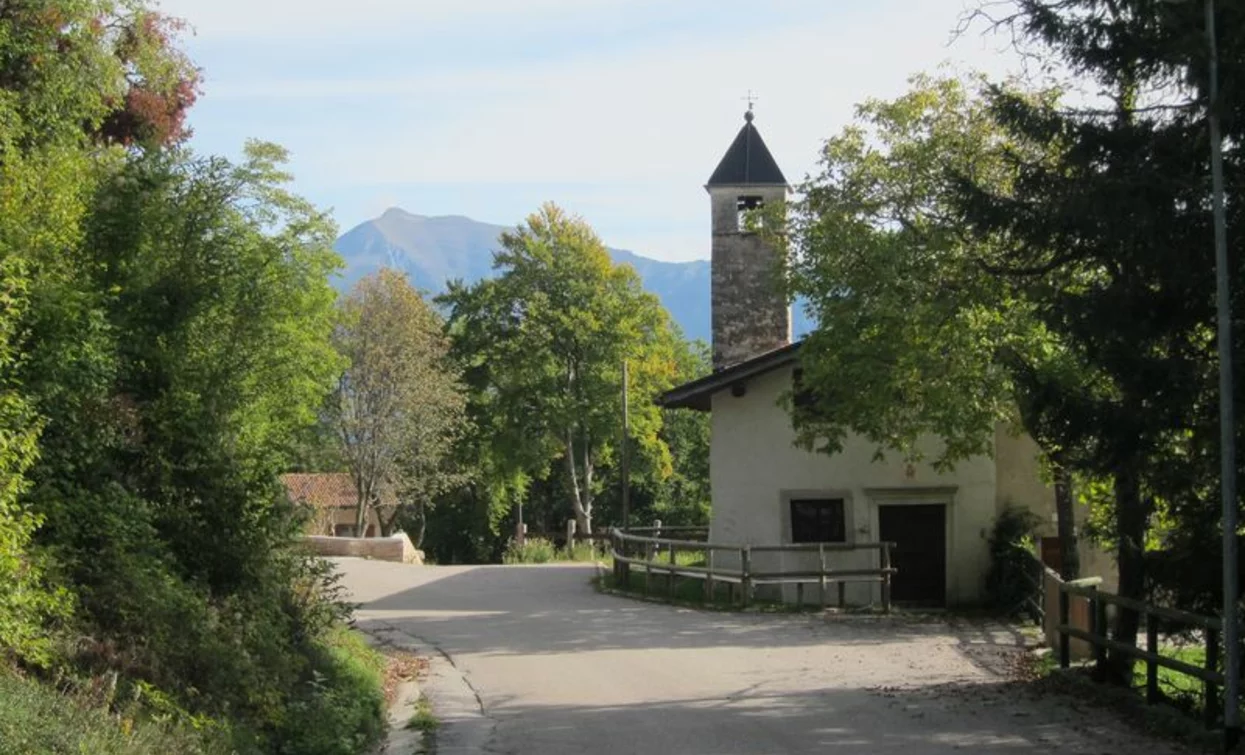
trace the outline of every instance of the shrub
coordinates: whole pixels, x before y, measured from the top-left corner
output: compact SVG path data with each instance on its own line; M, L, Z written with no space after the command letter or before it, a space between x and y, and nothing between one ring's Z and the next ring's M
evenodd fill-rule
M563 559L575 562L592 562L597 560L600 555L598 548L592 541L580 541L563 550Z
M1033 590L1029 579L1034 572L1034 533L1040 522L1039 517L1027 510L1008 505L996 518L989 541L990 565L986 580L986 595L991 606L1004 612L1016 612Z
M211 755L231 751L219 729L197 731L191 727L139 717L117 716L91 699L86 690L73 695L63 694L32 679L21 678L0 670L0 755L32 755L42 753L89 753L103 755Z
M547 563L557 560L558 556L557 549L551 541L543 538L526 538L521 545L513 540L509 542L503 557L503 564L540 564Z
M302 755L353 755L373 748L384 733L386 719L382 687L385 664L383 657L367 645L357 633L341 628L329 634L317 648L309 679L304 682L288 709L288 717L275 736L280 752Z

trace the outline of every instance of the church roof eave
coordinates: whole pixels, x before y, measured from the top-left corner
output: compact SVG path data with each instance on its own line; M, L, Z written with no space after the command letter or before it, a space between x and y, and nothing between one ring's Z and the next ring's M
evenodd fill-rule
M791 364L797 360L802 340L761 354L744 361L716 371L708 375L678 386L663 394L657 401L663 408L687 408L699 411L709 411L714 394Z

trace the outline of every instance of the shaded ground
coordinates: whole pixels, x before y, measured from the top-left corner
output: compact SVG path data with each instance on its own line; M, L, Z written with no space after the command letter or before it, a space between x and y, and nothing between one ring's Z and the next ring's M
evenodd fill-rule
M1140 736L1100 709L1085 713L1067 696L1036 693L1003 678L1020 638L1006 627L977 622L918 622L792 614L732 614L703 612L597 594L589 584L593 569L582 565L453 567L409 567L381 562L344 560L345 583L362 607L357 616L361 628L406 635L442 651L479 700L472 734L455 750L453 714L439 736L439 752L480 752L520 755L667 753L718 755L773 753L942 753L963 752L1160 753L1183 752Z

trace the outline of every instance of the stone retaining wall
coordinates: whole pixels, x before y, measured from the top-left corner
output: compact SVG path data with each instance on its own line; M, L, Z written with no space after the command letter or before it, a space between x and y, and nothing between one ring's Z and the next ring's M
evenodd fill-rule
M316 554L325 557L357 557L419 565L423 564L423 552L415 548L405 533L398 533L392 537L370 538L353 538L309 535L301 538Z

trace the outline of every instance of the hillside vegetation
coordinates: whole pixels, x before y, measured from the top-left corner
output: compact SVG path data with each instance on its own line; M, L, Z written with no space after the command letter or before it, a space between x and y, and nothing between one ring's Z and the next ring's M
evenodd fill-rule
M286 502L276 477L289 466L298 432L311 423L342 366L331 344L335 229L324 215L284 189L283 150L270 144L250 144L241 163L191 153L185 146L184 115L196 98L199 72L177 47L178 26L137 0L22 0L0 6L0 729L2 752L185 752L198 751L354 753L372 744L382 727L377 659L341 628L348 611L326 566L293 546L302 515Z

